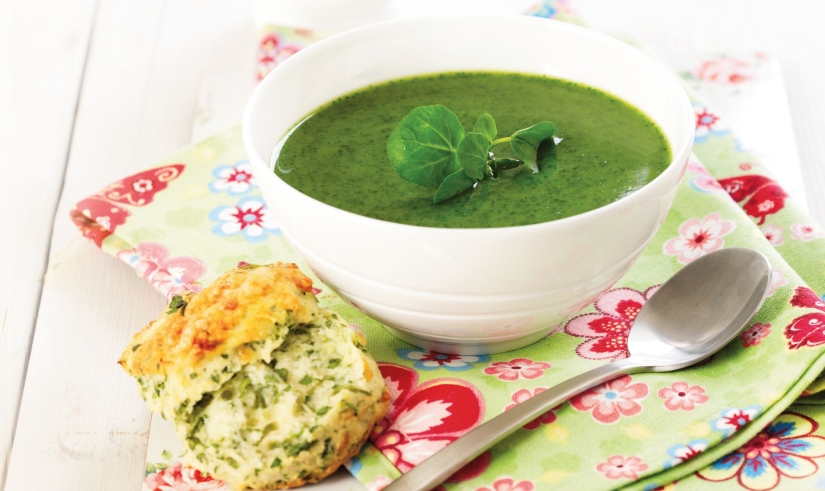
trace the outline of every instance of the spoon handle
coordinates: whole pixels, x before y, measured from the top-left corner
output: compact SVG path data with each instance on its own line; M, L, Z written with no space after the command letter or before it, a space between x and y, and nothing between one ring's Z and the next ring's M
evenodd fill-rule
M642 371L644 367L639 366L631 357L606 364L576 376L538 394L469 432L421 463L385 488L385 491L428 491L440 484L455 472L494 445L540 415L581 392L587 389L622 375Z

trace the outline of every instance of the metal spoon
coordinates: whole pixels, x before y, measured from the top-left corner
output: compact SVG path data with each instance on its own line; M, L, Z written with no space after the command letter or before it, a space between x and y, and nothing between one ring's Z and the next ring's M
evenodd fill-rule
M686 266L663 284L646 303L637 316L629 333L628 344L629 358L611 362L565 381L537 395L474 429L423 462L385 488L386 491L426 491L432 489L483 452L556 405L587 389L622 375L643 372L667 372L687 367L717 352L736 336L761 306L770 282L770 264L761 253L745 248L728 248L705 255Z

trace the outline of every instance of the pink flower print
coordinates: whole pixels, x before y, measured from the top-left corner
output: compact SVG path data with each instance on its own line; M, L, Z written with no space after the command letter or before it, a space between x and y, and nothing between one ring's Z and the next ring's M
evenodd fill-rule
M215 179L209 183L209 189L213 192L221 192L226 191L229 195L234 196L246 193L250 189L256 186L256 181L251 170L251 165L247 160L237 161L234 165L225 165L215 168L212 173Z
M669 387L664 387L658 391L658 396L664 400L665 408L671 411L690 411L694 410L696 405L708 402L709 398L705 393L705 389L701 386L691 386L687 383L682 381L673 382Z
M195 469L184 465L179 461L175 461L163 470L147 475L142 487L142 491L231 491L231 487L222 481L214 479L207 475Z
M740 84L754 78L754 69L752 65L744 61L733 58L723 57L704 61L695 73L698 78L706 81L721 84Z
M716 430L722 432L725 437L729 436L751 422L760 413L760 406L749 406L745 408L741 408L726 409L721 412L720 417L711 421L711 427Z
M665 254L672 256L677 256L678 261L683 264L687 264L701 256L721 248L724 244L723 237L735 230L735 222L722 219L719 213L710 213L701 220L694 218L685 221L679 228L679 237L671 238L664 243L663 249Z
M762 233L766 238L774 247L781 246L784 242L784 228L776 225L770 224L765 224L761 229Z
M649 387L643 382L632 383L632 376L625 375L583 392L570 400L571 406L578 411L585 412L590 411L593 418L598 422L604 424L611 424L617 422L622 416L627 417L634 416L642 411L642 407L639 401L645 398L649 393Z
M610 290L600 295L595 302L597 312L580 315L571 319L564 327L564 331L569 335L588 339L577 347L576 352L582 358L598 360L605 359L613 360L627 357L627 336L636 316L646 301L658 289L658 285L649 288L643 292L628 288L621 288Z
M641 458L635 456L627 457L619 455L615 455L608 458L606 462L599 463L596 467L596 470L601 473L608 479L616 480L619 479L627 479L634 480L638 479L640 473L648 469L648 465L643 462Z
M279 34L272 32L263 36L259 42L256 58L257 58L256 76L258 80L262 80L272 69L287 58L301 49L301 46L295 44L285 45ZM309 33L303 33L304 37Z
M371 442L402 472L408 471L470 430L480 424L484 411L483 397L473 385L463 380L448 378L436 378L418 386L418 373L409 368L389 363L378 363L391 398L388 412L384 419L377 424L370 436Z
M517 358L506 362L494 362L484 369L485 374L495 376L504 381L514 381L520 378L529 379L534 379L542 376L544 370L551 368L550 363L540 362L535 362L526 358Z
M754 166L750 163L743 163L739 165L740 170L747 171L751 170L753 167Z
M741 335L743 346L746 348L759 345L762 339L769 335L770 333L771 324L755 323L745 331Z
M531 392L529 389L521 389L512 394L511 399L513 402L504 408L504 412L548 389L546 388L540 387ZM561 407L560 405L546 412L523 426L524 429L529 430L533 430L539 428L541 424L549 424L554 422L557 418L554 412Z
M791 224L792 238L794 239L808 242L815 239L825 237L825 232L816 224L808 222L808 223Z
M495 480L491 486L484 486L476 489L476 491L533 491L535 487L534 483L529 480L524 480L516 482L515 480L509 477L502 477Z
M774 268L771 271L770 284L767 293L768 297L772 296L776 291L779 288L787 284L788 282L787 278L785 278L781 270Z
M169 258L169 250L162 244L151 242L139 243L134 249L118 251L117 257L136 269L139 274L169 299L176 295L188 292L198 292L203 288L196 282L206 274L206 265L199 259L192 257L184 256Z
M687 165L687 171L697 175L690 182L691 186L698 191L705 192L718 192L724 190L715 177L700 163L696 161L689 161Z

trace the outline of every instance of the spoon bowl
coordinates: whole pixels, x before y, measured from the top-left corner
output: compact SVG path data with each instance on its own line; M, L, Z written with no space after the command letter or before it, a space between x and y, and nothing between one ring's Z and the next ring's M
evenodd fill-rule
M760 252L744 248L731 248L720 250L696 260L675 274L657 290L636 317L628 338L628 349L630 357L644 364L648 371L671 371L689 366L716 352L738 335L741 330L761 305L770 282L770 264Z
M561 383L533 397L474 429L423 462L387 487L385 491L425 491L433 488L487 449L548 410L583 391L622 375L643 372L667 372L687 367L714 354L737 336L762 304L770 284L770 264L763 254L750 249L730 248L713 252L691 262L662 285L645 304L635 319L628 338L628 357L605 364Z

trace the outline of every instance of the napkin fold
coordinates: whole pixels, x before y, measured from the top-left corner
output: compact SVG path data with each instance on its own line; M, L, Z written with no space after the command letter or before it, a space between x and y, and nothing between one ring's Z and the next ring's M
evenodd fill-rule
M561 324L547 339L517 351L487 356L446 355L415 348L391 336L381 326L338 298L309 271L281 234L252 177L238 127L182 149L149 169L128 177L77 203L71 215L81 232L103 250L123 260L168 298L186 291L196 291L239 262L295 261L313 278L322 304L339 312L364 335L394 398L389 414L374 431L360 455L347 466L369 490L377 490L473 428L551 386L625 354L624 343L636 314L657 287L686 263L721 247L749 247L764 253L774 267L769 298L740 337L706 363L676 373L627 375L592 389L545 413L454 475L441 488L493 491L547 489L671 489L678 480L678 489L802 489L825 484L825 429L819 424L825 422L825 380L818 378L825 367L825 273L825 232L808 217L753 156L743 150L720 116L693 93L697 130L694 153L671 210L658 233L626 275L615 286ZM269 29L262 37L258 69L259 77L283 57L321 36L310 31ZM190 472L172 457L178 450L170 448L169 462L148 466L144 489L168 489L183 478L221 484ZM544 2L531 12L543 16L573 16L562 2Z

